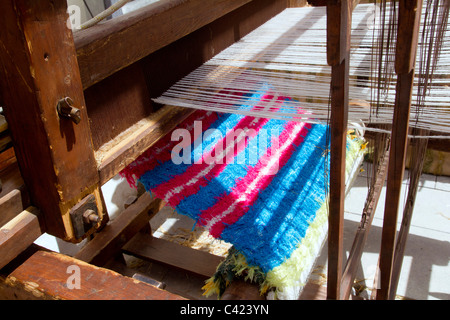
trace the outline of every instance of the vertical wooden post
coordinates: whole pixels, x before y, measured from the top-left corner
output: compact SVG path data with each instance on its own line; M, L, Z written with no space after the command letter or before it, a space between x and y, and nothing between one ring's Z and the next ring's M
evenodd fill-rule
M343 261L343 231L344 215L345 181L346 136L348 117L349 63L352 1L341 0L343 1L328 1L327 6L327 56L328 64L332 67L331 88L330 153L330 163L331 169L330 173L329 216L328 259L327 299L341 299L341 284Z
M33 205L39 208L44 218L45 231L56 236L67 240L76 241L69 213L71 208L87 195L93 194L100 218L104 211L98 182L99 178L93 151L89 125L72 34L67 25L68 14L66 1L37 0L1 0L0 5L2 16L0 23L0 90L5 106L5 113L9 126L22 176L28 188ZM72 118L59 115L57 109L58 100L68 97L75 107Z
M396 52L396 58L395 67L397 75L396 97L392 132L390 150L385 207L380 255L380 287L377 291L376 299L388 299L391 286L392 273L392 269L394 257L398 212L401 188L405 164L410 109L414 76L415 70L414 71L419 26L421 14L422 0L399 0L399 15Z

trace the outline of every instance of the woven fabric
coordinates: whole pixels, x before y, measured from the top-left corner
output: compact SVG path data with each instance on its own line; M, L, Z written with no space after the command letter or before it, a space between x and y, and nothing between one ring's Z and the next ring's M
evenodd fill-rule
M234 250L245 257L245 264L256 267L266 274L278 268L290 258L305 236L318 211L324 205L328 183L327 173L329 169L327 133L327 126L323 125L230 114L222 114L197 110L171 133L159 141L126 169L122 173L132 185L138 180L156 197L163 199L180 214L188 215L215 237L233 244ZM244 99L258 99L262 102L254 108L263 108L268 103L282 108L289 103L289 99L271 94L256 93L245 95Z

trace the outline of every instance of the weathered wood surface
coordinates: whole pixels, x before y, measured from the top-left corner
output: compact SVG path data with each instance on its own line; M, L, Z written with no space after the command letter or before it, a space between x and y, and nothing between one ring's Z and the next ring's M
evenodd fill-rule
M75 32L75 41L77 48L77 54L84 88L86 88L163 47L202 27L235 9L251 1L252 0L211 0L207 1L199 0L166 0L131 13L81 31Z
M39 212L36 208L30 207L15 217L0 228L0 269L2 268L15 258L23 251L35 241L38 237L42 235L42 231L39 222L38 216Z
M86 195L96 191L99 198L98 175L92 145L88 121L74 43L71 30L67 28L67 5L64 1L36 0L0 1L0 11L2 12L0 40L0 85L6 119L8 123L21 173L33 202L41 211L44 217L46 232L67 240L74 240L72 229L68 213L71 207ZM70 97L80 111L81 121L77 126L70 119L59 117L56 110L57 102L64 97ZM98 206L102 203L98 198Z
M79 260L58 253L38 251L5 278L0 278L0 298L7 299L56 300L182 300L185 298L157 288L148 284L119 274L108 269L100 268Z
M0 227L2 226L17 215L30 206L30 199L19 170L17 163L14 162L5 169L0 172L0 178L2 182L2 189L0 192Z
M329 299L340 299L341 295L340 291L343 265L343 229L344 217L345 183L346 135L347 137L349 77L349 63L352 5L352 1L330 1L327 5L327 63L332 67L331 90L330 141L330 168L329 214L328 259L328 276L327 293Z
M404 174L409 125L409 118L414 77L415 72L414 68L417 45L418 30L422 8L422 0L401 0L399 3L399 15L396 54L396 63L395 67L398 74L397 79L395 106L390 148L389 165L386 192L386 196L382 235L380 254L380 287L377 291L376 298L381 300L388 299L391 288L391 283L395 250L395 245L397 230L397 221L403 175Z

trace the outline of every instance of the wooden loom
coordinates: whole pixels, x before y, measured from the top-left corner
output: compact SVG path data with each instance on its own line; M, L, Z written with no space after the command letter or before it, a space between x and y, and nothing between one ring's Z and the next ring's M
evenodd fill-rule
M37 0L10 0L1 2L0 7L3 14L0 55L2 64L1 97L14 147L1 154L1 179L4 187L0 194L0 298L75 299L181 299L179 296L109 270L104 266L123 251L208 276L220 260L216 257L151 237L148 229L149 221L165 204L145 193L110 223L100 187L194 111L179 107L155 105L150 99L159 95L177 80L287 7L305 5L306 1L278 0L167 0L130 14L73 34L67 27L66 1ZM350 256L343 269L343 219L345 176L345 137L347 132L349 35L352 9L358 1L328 1L328 62L332 69L331 98L331 178L327 299L348 299L381 188L387 175L388 195L380 256L380 287L376 293L376 299L388 299L395 295L395 279L400 269L397 256L406 240L402 232L401 241L396 245L396 226L400 186L403 177L408 128L402 120L409 111L418 21L416 8L422 1L400 1L402 17L398 38L405 42L399 45L397 69L399 89L389 156L384 159ZM91 239L75 257L48 252L32 244L44 232L74 243L87 238ZM96 275L81 290L68 290L66 286L69 265L78 265L84 274ZM245 290L231 288L224 298L254 298ZM403 24L416 27L402 28Z

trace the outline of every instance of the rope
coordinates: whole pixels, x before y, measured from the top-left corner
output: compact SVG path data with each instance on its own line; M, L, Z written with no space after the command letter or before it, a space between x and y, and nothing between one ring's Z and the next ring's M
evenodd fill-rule
M97 15L80 26L80 29L86 29L93 26L97 24L104 19L108 17L121 8L127 3L133 0L119 0L108 8Z

